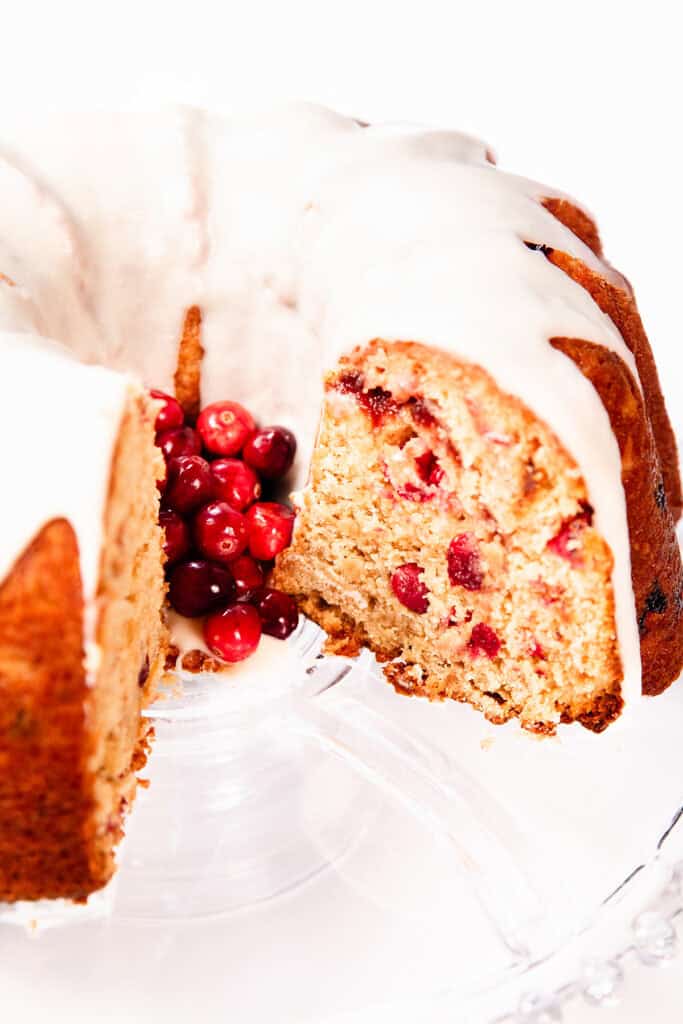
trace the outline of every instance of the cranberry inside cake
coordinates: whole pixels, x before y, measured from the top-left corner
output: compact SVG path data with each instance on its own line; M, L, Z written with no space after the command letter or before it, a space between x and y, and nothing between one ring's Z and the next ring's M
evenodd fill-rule
M524 727L536 732L553 732L558 722L577 720L599 732L621 711L621 667L615 628L611 551L597 530L581 473L552 432L516 399L502 392L483 370L417 344L375 342L344 360L327 380L322 421L308 488L303 492L292 546L279 557L276 584L296 593L303 609L330 633L335 651L349 653L367 643L384 663L386 677L401 691L470 702L495 723L517 716Z

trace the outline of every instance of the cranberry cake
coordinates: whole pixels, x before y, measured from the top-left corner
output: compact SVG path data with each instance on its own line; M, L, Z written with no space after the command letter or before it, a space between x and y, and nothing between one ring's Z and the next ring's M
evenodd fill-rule
M373 343L349 356L329 378L310 486L297 498L298 522L294 543L279 557L276 584L297 594L301 608L329 631L331 651L353 655L362 644L373 648L388 678L400 692L467 701L498 723L517 715L525 728L542 733L554 732L557 723L574 721L599 732L621 712L623 674L616 637L611 551L595 525L589 494L573 460L548 428L513 397L502 392L482 369L416 343ZM632 549L634 582L640 580L644 692L657 693L677 673L680 641L679 608L668 610L663 588L679 587L677 546L672 538L653 565L649 537ZM629 509L635 537L644 513L652 525L669 517L657 504L658 479L651 496L634 490ZM624 434L623 447L643 441L655 450L639 418ZM627 383L615 395L622 403L635 397Z
M0 360L8 399L3 406L4 495L0 555L0 900L85 896L112 875L113 851L147 740L140 716L166 650L165 594L194 615L198 594L250 595L244 610L210 609L204 637L224 661L237 660L255 647L262 629L284 637L297 620L286 594L328 631L330 649L349 654L369 645L399 692L468 702L497 723L516 717L525 729L544 734L574 720L597 732L678 677L683 660L683 580L675 527L682 505L676 450L653 360L629 283L604 260L593 220L564 194L497 169L485 144L456 132L365 124L316 107L299 105L270 114L230 119L190 109L151 114L33 115L4 111L0 137ZM292 474L296 522L271 500L243 468L206 464L195 431L212 429L203 411L228 398L300 443ZM170 416L163 515L168 566L162 564L154 421ZM244 462L267 481L275 448L249 432L240 442ZM174 651L183 664L214 667L204 651ZM187 525L182 508L196 486L204 502ZM216 558L231 559L229 575L215 567Z
M145 764L150 729L139 713L152 697L165 662L166 632L161 613L164 596L161 532L157 524L159 459L153 443L155 407L136 382L102 368L81 365L55 346L37 345L25 336L0 334L0 360L13 385L6 391L2 411L21 433L21 443L3 443L3 469L19 501L3 503L3 559L18 549L11 563L3 560L0 588L0 901L62 896L81 901L110 878L114 869L113 852L137 786L135 772ZM27 408L24 392L30 381L31 400Z

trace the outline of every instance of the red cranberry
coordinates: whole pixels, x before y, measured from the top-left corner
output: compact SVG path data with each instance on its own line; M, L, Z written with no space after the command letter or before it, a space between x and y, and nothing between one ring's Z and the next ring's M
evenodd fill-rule
M499 652L503 643L493 629L484 623L478 623L473 627L468 646L472 652L473 656L484 655L490 659L495 658Z
M421 480L427 484L433 486L437 486L443 479L445 475L444 471L441 467L438 460L433 451L427 450L422 454L415 458L417 472Z
M242 511L260 498L262 489L258 476L251 468L239 459L229 458L217 459L211 463L211 471L214 481L214 491L217 498L225 501L238 511Z
M397 493L401 498L419 503L423 503L432 500L433 495L426 492L423 488L409 481L397 488Z
M155 401L163 403L157 415L155 423L155 432L159 433L183 426L184 422L184 413L181 405L175 398L157 389L151 389L150 394Z
M459 585L470 591L477 591L481 589L483 582L483 572L475 539L471 534L465 533L453 538L449 547L447 557L449 578L452 585Z
M190 546L190 533L186 523L177 512L169 509L162 509L159 515L159 522L164 531L164 549L167 559L167 565L171 565L181 559L188 553Z
M250 601L264 585L265 577L261 566L251 557L245 554L240 556L230 563L230 568L236 584L236 601Z
M229 562L243 553L248 544L248 531L246 519L225 501L215 501L201 508L195 517L194 532L196 544L202 554L219 562Z
M189 427L182 427L166 431L158 435L156 443L161 449L167 462L182 456L200 455L201 451L201 441L195 430Z
M168 467L168 479L163 501L175 511L185 514L202 504L210 500L213 495L213 483L208 462L198 455L180 457L171 461Z
M355 371L343 373L338 379L335 386L340 392L355 395L358 403L363 410L371 419L373 426L378 427L386 417L396 415L400 406L393 399L391 392L385 390L380 387L375 387L365 391L364 375Z
M249 548L251 555L255 558L266 561L272 559L291 543L294 520L294 512L286 506L273 502L262 502L251 505L246 514L249 533Z
M539 641L535 638L533 638L529 646L528 650L531 657L540 660L546 660L545 650Z
M295 456L297 446L295 437L291 431L283 427L277 426L271 426L258 431L248 440L244 448L243 457L246 462L261 475L268 479L276 479L285 475L291 467Z
M256 428L255 422L247 410L236 402L220 401L207 406L200 414L197 421L197 429L207 450L213 453L226 456L237 455Z
M169 599L172 606L178 613L188 617L197 617L205 615L220 605L228 604L234 600L236 587L231 573L225 566L216 565L204 560L193 560L181 562L172 569L169 582Z
M445 628L451 628L457 626L458 622L457 614L457 610L455 606L451 606L449 610L448 615L441 620L441 625Z
M250 656L257 649L262 631L260 618L255 608L245 604L235 604L208 617L204 626L204 638L211 651L219 657L228 662L238 662Z
M586 526L592 522L592 509L588 506L583 512L566 521L556 535L547 542L548 549L570 562L573 567L580 568L583 564L583 556L581 548L581 535Z
M292 597L276 589L266 588L258 595L254 603L260 617L263 632L271 636L284 640L294 631L298 624L298 610L296 602Z
M418 614L424 614L428 609L429 603L428 598L429 592L425 584L420 579L420 575L424 572L423 568L416 563L406 563L395 570L391 577L391 587L398 600L410 610Z

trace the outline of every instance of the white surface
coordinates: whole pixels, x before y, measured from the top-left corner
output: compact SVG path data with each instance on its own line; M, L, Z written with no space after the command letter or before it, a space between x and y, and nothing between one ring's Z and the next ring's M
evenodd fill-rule
M668 4L655 2L637 10L615 3L576 3L562 9L543 3L449 5L426 2L406 12L389 3L349 2L335 10L321 3L290 3L273 7L263 3L212 5L120 4L113 8L67 3L50 8L30 2L9 10L3 20L0 84L5 104L20 99L38 108L54 106L115 105L127 94L152 102L163 98L215 105L268 105L274 99L302 98L322 102L368 120L402 119L452 125L491 140L504 166L565 189L598 213L607 254L635 283L640 306L656 352L676 426L683 424L676 388L680 379L679 244L683 222L680 198L680 38ZM633 1003L620 1011L568 1010L570 1024L616 1019L623 1023L651 1018L662 1024L680 1021L683 974L680 963L677 970L628 978ZM646 1002L649 989L658 1000L655 1009ZM416 1020L415 1007L409 1007L403 1019Z

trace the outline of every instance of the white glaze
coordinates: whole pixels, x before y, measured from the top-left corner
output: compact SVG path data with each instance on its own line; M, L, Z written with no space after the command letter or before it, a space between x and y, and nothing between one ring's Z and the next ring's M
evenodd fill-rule
M23 289L0 289L0 326L55 336L85 360L131 371L155 386L170 388L183 314L191 303L201 306L203 317L203 402L228 395L246 402L265 420L292 424L301 440L300 484L304 478L317 424L323 373L345 350L376 337L425 341L484 366L504 389L518 396L557 433L580 467L596 512L596 525L613 549L617 628L625 672L624 695L631 700L640 693L640 660L619 452L606 412L593 388L570 360L547 343L555 335L590 339L616 352L637 376L632 357L617 330L584 290L522 241L538 241L575 255L618 285L624 281L539 205L538 198L559 193L488 165L483 144L459 134L399 126L370 128L316 107L298 106L268 115L230 120L185 110L153 115L67 115L43 121L5 118L0 134L0 188L13 199L0 210L0 269ZM0 569L30 537L28 522L23 536L0 541ZM78 528L83 557L93 564L95 538ZM101 518L100 504L82 515Z
M62 346L30 335L0 331L0 365L5 386L2 400L3 433L2 470L7 489L3 500L0 581L46 522L64 517L73 525L78 542L85 611L85 647L88 678L94 678L99 653L94 643L97 603L96 599L105 510L113 451L126 402L140 387L127 376L99 366L87 366L74 359Z

